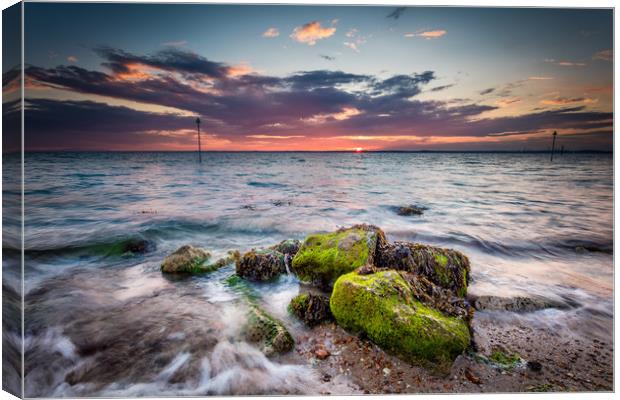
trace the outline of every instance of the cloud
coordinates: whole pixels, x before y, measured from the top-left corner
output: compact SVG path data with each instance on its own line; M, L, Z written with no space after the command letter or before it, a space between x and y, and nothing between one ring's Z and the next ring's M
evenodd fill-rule
M602 50L594 54L592 58L593 60L612 61L613 61L613 51L609 49L605 50Z
M446 35L447 31L442 29L438 29L436 30L424 30L412 33L405 33L404 36L407 37L421 37L427 39L434 39L439 38Z
M182 47L187 45L189 43L185 40L180 40L178 41L172 41L162 42L162 46L173 47Z
M318 56L328 61L333 61L337 58L335 57L321 54L321 55Z
M495 88L489 88L485 89L479 92L481 94L479 95L484 95L489 94L495 91L497 89Z
M529 79L527 80L532 80L536 81L541 80L553 80L554 78L550 76L531 76L527 78Z
M506 107L510 105L521 101L521 99L519 98L510 98L508 99L501 99L496 102L499 107Z
M587 65L587 64L583 62L579 62L562 60L557 60L550 58L543 60L547 63L550 63L558 66L569 67L583 67Z
M274 38L279 36L280 34L278 29L274 27L269 27L262 35L263 37L268 38Z
M329 114L317 114L306 119L303 119L303 121L313 124L323 124L327 122L332 120L339 121L343 121L362 114L362 112L356 108L352 107L344 107L341 111Z
M336 27L333 26L329 27L324 27L317 21L313 21L298 27L296 27L289 37L301 43L304 43L310 46L314 46L318 40L326 39L332 36L336 31ZM334 23L332 20L332 24Z
M285 140L299 138L304 138L307 136L301 135L292 135L288 136L280 135L246 135L247 138L260 139L266 139Z
M347 47L356 52L359 52L359 50L356 44L357 43L349 42L344 42L343 45Z
M430 89L431 92L436 92L445 90L454 86L456 85L454 84L448 84L446 85L438 86Z
M575 97L571 98L563 97L556 97L552 99L544 99L540 101L541 104L548 105L557 105L561 106L579 104L589 104L598 102L598 98L582 97Z
M77 63L79 61L77 57L71 55L67 57L67 61L71 63Z
M569 102L562 107L510 117L487 118L485 113L498 109L498 105L478 104L466 99L458 101L421 100L418 96L436 81L434 71L380 77L368 74L356 74L335 70L313 70L277 77L254 72L234 75L235 66L210 60L200 55L183 51L138 55L115 49L106 51L97 50L106 71L91 70L74 65L49 68L29 66L25 69L27 79L40 87L91 96L95 100L102 96L129 104L138 103L141 110L102 104L46 101L35 104L28 113L30 126L37 127L37 148L65 146L72 135L82 136L75 146L86 148L105 148L118 139L118 147L134 148L141 141L148 148L172 146L172 137L179 146L184 146L173 132L185 138L185 130L193 128L193 118L180 115L147 112L149 105L183 110L183 115L201 115L204 131L235 143L247 143L247 136L263 135L280 136L305 136L307 141L329 136L381 135L408 136L482 137L493 133L550 129L589 129L594 126L611 130L614 113L586 111L583 103ZM137 80L126 74L137 69L145 76ZM501 87L496 89L500 94L506 89Z
M395 9L390 13L385 17L387 18L391 18L396 20L399 19L406 10L406 7L399 7Z

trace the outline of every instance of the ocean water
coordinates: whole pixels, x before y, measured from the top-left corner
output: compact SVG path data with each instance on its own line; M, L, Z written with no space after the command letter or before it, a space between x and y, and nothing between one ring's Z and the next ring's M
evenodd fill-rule
M165 256L183 244L193 244L210 250L216 259L232 249L242 251L275 244L284 239L303 239L307 234L365 222L382 227L389 240L416 241L460 250L470 258L472 266L470 293L506 296L541 296L567 305L566 309L538 311L527 316L528 323L554 326L573 335L587 334L610 338L613 315L613 159L610 154L563 154L550 163L548 154L438 153L205 153L199 165L196 153L26 153L25 232L26 396L104 396L293 393L315 393L320 384L311 367L291 357L268 359L241 339L238 331L244 307L239 294L223 282L235 271L232 265L209 275L178 280L162 276L158 267ZM284 322L294 334L306 329L287 314L286 305L300 289L295 276L283 276L273 283L252 285L264 307ZM146 254L122 254L117 250L137 238L149 241ZM422 216L397 216L393 207L411 204L428 208ZM5 237L5 252L19 245Z

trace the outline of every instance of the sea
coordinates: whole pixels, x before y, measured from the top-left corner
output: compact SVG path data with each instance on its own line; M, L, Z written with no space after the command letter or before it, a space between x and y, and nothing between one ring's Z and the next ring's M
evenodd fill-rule
M225 281L234 273L234 264L202 276L172 278L159 272L163 258L186 243L210 250L214 261L231 250L244 251L360 223L374 224L384 230L388 240L417 242L459 250L469 257L472 271L469 294L480 295L540 297L566 306L519 315L527 324L548 326L571 335L597 335L612 341L613 301L613 154L563 153L552 160L547 153L323 152L205 152L200 163L195 152L59 152L25 154L24 179L24 350L25 394L29 397L151 396L315 393L319 380L312 365L290 357L266 358L239 334L244 315L244 297ZM301 289L294 275L284 275L272 282L250 284L262 306L285 324L295 337L308 329L287 312L288 303ZM6 213L19 211L19 162L4 162L4 191L6 232L15 231L19 221ZM4 292L21 292L20 270L6 266L20 254L19 235L3 234ZM426 208L422 216L399 216L396 209L407 204ZM5 344L21 347L19 331L5 328ZM147 243L144 251L122 253L127 243ZM5 371L4 379L16 379L19 369L15 361L13 374ZM508 318L515 313L502 312L497 318Z

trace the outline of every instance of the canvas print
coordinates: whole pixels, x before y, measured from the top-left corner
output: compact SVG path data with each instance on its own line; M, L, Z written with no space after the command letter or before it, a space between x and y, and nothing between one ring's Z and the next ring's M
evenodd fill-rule
M3 390L23 398L247 395L334 395L511 392L608 392L613 390L613 10L580 8L500 8L458 7L24 2L3 10Z

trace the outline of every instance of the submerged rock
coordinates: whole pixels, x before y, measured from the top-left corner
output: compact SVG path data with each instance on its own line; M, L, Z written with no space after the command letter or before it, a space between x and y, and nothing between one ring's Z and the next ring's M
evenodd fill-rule
M270 315L261 308L256 305L251 305L248 315L248 320L244 328L244 332L245 338L248 342L257 344L262 352L267 356L285 353L291 350L294 345L294 340L282 323Z
M270 249L277 251L285 255L289 255L293 258L297 253L301 246L301 242L298 240L287 239L274 246L270 247Z
M210 258L211 254L206 250L189 245L186 245L181 247L165 258L161 266L161 271L165 273L200 273L213 271L212 269L204 266L204 262Z
M470 301L476 310L481 311L500 311L523 312L531 312L548 308L556 308L563 309L569 307L561 302L541 297L525 297L519 296L510 298L497 296L484 295L482 296L471 296Z
M464 297L467 292L467 285L469 281L470 265L468 258L458 251L415 243L397 242L381 247L377 261L377 267L384 269L393 269L407 271L427 278L436 285L452 290L459 296Z
M332 318L328 297L311 293L302 293L292 299L289 305L289 310L307 325L311 327L319 324Z
M467 323L461 318L449 316L424 304L416 298L411 287L398 271L389 270L367 275L351 273L342 276L336 281L330 301L330 308L338 324L346 329L363 334L386 350L409 362L431 362L440 367L449 364L470 345L470 333Z
M269 249L261 249L257 250L253 249L245 254L236 261L236 272L239 276L252 281L266 281L274 278L281 274L286 272L285 255L275 250Z
M215 263L209 264L204 268L207 270L216 270L220 268L224 267L230 264L235 263L241 258L241 256L238 250L229 250L227 256L222 258L218 259Z
M407 216L422 215L423 213L427 208L414 205L409 205L405 206L400 206L394 207L395 212L400 216Z
M329 286L340 276L356 269L361 266L374 263L378 248L385 244L385 235L378 227L370 225L356 225L352 227L340 229L335 232L320 234L314 234L307 237L292 261L293 272L303 281L318 283L324 286Z

